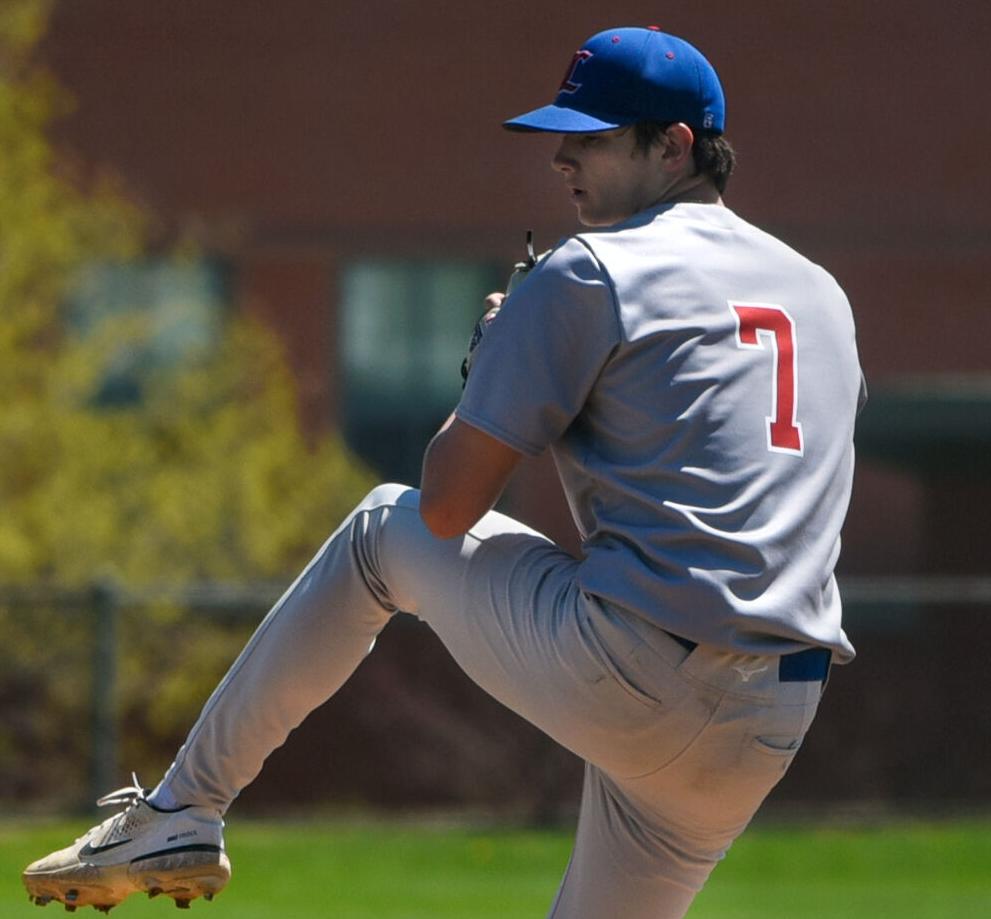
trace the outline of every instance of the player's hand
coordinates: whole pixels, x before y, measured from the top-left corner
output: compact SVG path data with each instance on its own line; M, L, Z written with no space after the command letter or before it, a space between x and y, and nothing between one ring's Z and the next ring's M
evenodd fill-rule
M501 308L503 302L507 294L500 292L492 292L483 300L486 307L486 311L483 315L483 319L491 314L493 319Z
M461 364L461 374L464 386L467 380L471 365L473 355L488 326L498 314L506 295L501 292L492 292L484 300L486 309L476 324L469 342L466 356Z

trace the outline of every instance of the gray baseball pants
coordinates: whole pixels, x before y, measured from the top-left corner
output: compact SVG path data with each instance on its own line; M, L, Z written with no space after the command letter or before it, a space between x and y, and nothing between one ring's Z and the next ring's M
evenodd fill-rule
M581 592L576 582L578 562L545 538L508 517L491 511L463 537L440 541L427 530L419 515L417 490L389 484L373 490L337 530L266 617L205 706L163 782L179 802L212 806L224 812L293 728L347 681L395 610L413 613L429 624L465 672L486 691L585 760L586 772L576 842L569 866L548 916L554 919L673 919L683 916L713 868L788 767L814 715L821 692L820 682L779 683L775 658L750 657L682 646L665 632Z

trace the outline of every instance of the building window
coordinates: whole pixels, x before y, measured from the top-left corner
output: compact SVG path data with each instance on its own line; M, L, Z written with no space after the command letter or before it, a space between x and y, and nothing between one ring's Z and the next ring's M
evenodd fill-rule
M483 296L505 284L504 272L492 264L463 262L367 261L352 264L342 278L340 360L343 370L343 429L349 444L383 476L409 484L419 483L421 455L430 437L456 405L461 392L460 366L471 331L483 309Z
M227 265L215 260L178 260L152 259L133 263L90 265L70 295L67 313L72 326L79 336L105 335L119 328L119 338L110 337L104 376L93 400L104 407L133 405L141 401L144 383L150 373L174 366L214 349L219 339L230 296Z

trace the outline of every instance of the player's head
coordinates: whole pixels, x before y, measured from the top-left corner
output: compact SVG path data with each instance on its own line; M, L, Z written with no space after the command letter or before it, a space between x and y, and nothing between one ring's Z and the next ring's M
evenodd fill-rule
M614 28L594 35L573 55L554 102L504 122L505 127L514 131L559 133L565 136L554 162L555 168L566 170L570 161L576 170L585 166L579 155L580 147L567 138L600 134L611 138L617 130L629 132L630 154L651 159L660 146L688 143L688 156L683 158L686 173L704 179L721 195L734 164L734 151L722 135L725 127L725 99L717 74L705 57L688 42L653 28ZM600 226L619 214L638 200L637 189L606 189L607 192L635 192L597 214L592 214L590 195L577 200L581 222ZM631 177L643 186L644 175ZM669 167L671 157L657 159Z

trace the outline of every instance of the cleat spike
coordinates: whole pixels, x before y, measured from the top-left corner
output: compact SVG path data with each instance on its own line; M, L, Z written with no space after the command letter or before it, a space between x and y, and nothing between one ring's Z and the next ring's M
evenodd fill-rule
M207 902L211 902L214 898L214 893L210 892L207 892L203 894L204 898Z
M163 892L162 888L157 887L153 887L148 890L148 894L149 900L158 896Z
M175 903L176 907L182 909L190 909L190 899L184 899L176 898Z
M76 906L68 903L66 903L65 906L65 910L68 912L75 912L77 908Z

